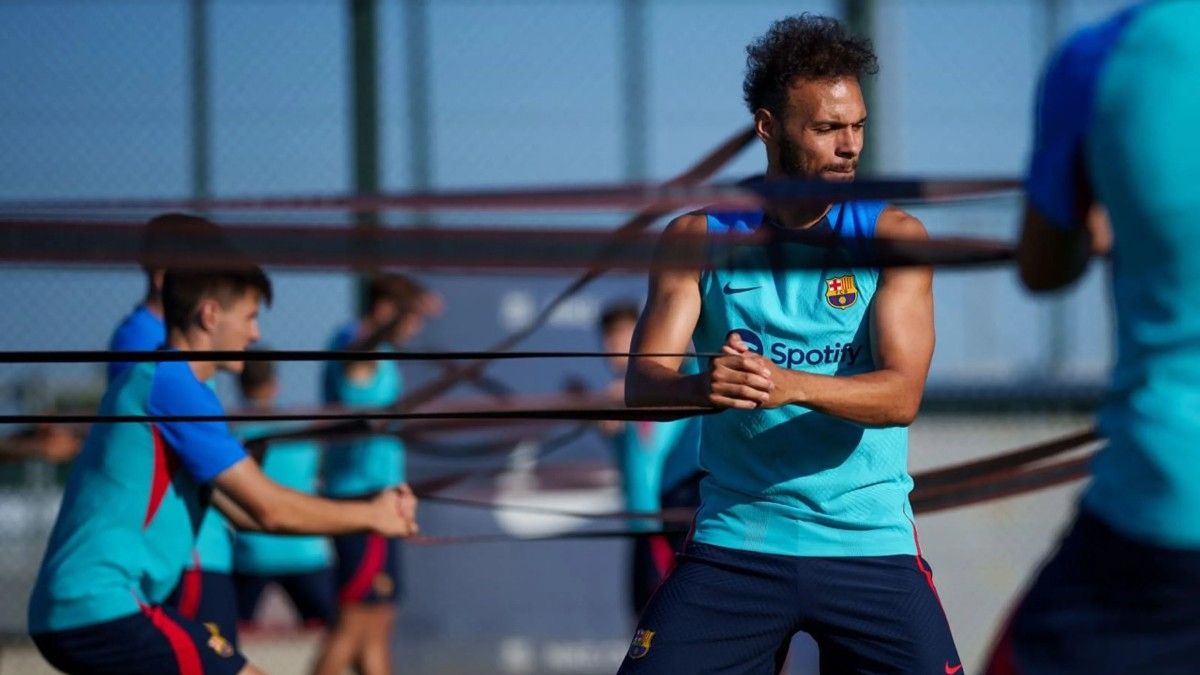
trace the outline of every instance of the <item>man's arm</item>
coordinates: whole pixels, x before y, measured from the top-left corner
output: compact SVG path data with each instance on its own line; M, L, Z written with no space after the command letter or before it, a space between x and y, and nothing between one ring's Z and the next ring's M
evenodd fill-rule
M679 373L682 357L632 357L626 374L625 401L628 406L712 405L724 407L753 408L765 400L772 385L767 378L770 372L753 360L739 354L715 359L708 372L686 376ZM701 311L700 274L699 269L666 269L657 267L650 273L647 305L640 318L632 340L632 352L682 354L688 347ZM690 213L675 219L665 230L660 241L660 259L665 248L687 247L687 254L698 260L703 259L703 238L707 230L706 217L700 213Z
M1018 249L1019 273L1025 286L1035 292L1054 290L1072 283L1084 273L1091 253L1106 254L1111 241L1104 212L1097 204L1089 176L1085 153L1103 56L1119 34L1118 23L1097 29L1087 29L1071 37L1049 62L1037 94L1033 147L1025 183L1026 201Z
M1017 254L1020 277L1025 286L1031 291L1042 292L1059 289L1072 283L1085 272L1092 250L1092 239L1089 229L1081 228L1065 229L1053 224L1031 203L1026 203Z
M787 404L798 404L817 411L867 426L906 426L912 422L919 408L934 347L934 333L931 268L926 267L895 267L882 270L877 290L872 302L872 340L874 345L877 371L847 376L827 376L780 368L763 358L775 371L771 377L779 385L766 406L775 407ZM920 221L898 209L890 207L880 217L876 231L882 238L920 240L928 237Z
M416 499L407 485L387 490L368 501L336 501L313 496L283 487L267 477L253 460L246 458L225 469L216 477L213 503L237 528L277 533L334 535L370 531L386 536L408 536L416 532Z

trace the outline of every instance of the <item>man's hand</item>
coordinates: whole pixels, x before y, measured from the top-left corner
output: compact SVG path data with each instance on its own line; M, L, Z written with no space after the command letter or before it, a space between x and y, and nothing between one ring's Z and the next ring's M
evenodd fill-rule
M405 483L381 492L370 501L377 515L371 528L378 534L388 537L406 537L416 534L419 530L416 520L417 498Z
M63 463L71 460L79 453L82 443L78 435L69 429L57 424L47 424L41 426L37 429L35 437L39 445L39 455L44 459L53 463Z
M723 356L712 359L705 384L707 402L714 406L743 409L752 409L769 404L775 388L773 364L759 355L751 352L736 332L731 332L722 348Z

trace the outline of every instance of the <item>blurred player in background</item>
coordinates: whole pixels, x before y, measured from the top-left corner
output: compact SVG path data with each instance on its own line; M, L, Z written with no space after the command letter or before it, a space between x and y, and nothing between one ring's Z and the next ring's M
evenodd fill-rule
M364 675L383 675L391 672L391 633L403 588L400 542L371 533L335 536L338 618L318 656L315 671L319 675L338 675L351 665ZM332 350L376 350L382 353L400 349L422 330L426 317L440 309L439 297L408 276L387 273L370 279L360 316L338 329L328 347ZM405 478L405 451L402 442L391 434L331 443L326 452L323 468L325 496L350 502L368 499ZM385 409L397 403L403 390L403 377L395 360L327 362L323 374L323 398L326 403L352 408Z
M696 507L698 503L698 483L701 475L698 458L699 417L663 422L632 422L608 421L599 423L601 430L610 440L621 476L626 511L656 513L667 507ZM676 553L683 547L684 534L674 536L656 535L635 538L630 557L629 584L631 615L636 618L673 567ZM639 306L631 301L609 305L602 311L599 326L603 350L611 354L628 354L639 313ZM616 402L624 402L624 380L628 362L627 357L611 357L608 362L615 379L607 390ZM643 531L660 529L660 521L635 519L630 522L632 529ZM695 372L694 359L684 364Z
M1140 4L1071 36L1048 64L1037 100L1035 142L1026 182L1027 204L1018 252L1022 280L1032 290L1050 290L1070 284L1082 274L1092 253L1112 249L1112 278L1117 324L1117 356L1108 393L1099 414L1099 427L1108 442L1092 462L1092 477L1071 527L1020 603L994 651L989 670L992 675L1069 673L1182 675L1196 672L1200 661L1200 385L1200 283L1194 263L1200 263L1200 194L1195 185L1200 172L1200 39L1200 2L1179 0ZM1149 132L1161 134L1165 144L1147 143ZM1106 208L1108 223L1096 216Z

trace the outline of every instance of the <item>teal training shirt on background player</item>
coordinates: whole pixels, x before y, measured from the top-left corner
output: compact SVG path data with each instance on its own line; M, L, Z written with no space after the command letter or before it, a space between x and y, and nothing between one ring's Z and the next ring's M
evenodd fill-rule
M1082 274L1097 227L1093 207L1103 205L1111 228L1111 273L1116 319L1117 355L1108 391L1099 412L1099 429L1108 442L1096 455L1079 510L1053 556L1041 568L994 647L989 675L1051 675L1056 673L1190 675L1196 672L1200 647L1200 391L1200 284L1195 271L1200 260L1200 192L1196 188L1200 165L1200 1L1162 0L1135 6L1072 35L1049 62L1038 94L1034 148L1026 182L1027 209L1019 247L1022 279L1032 290L1058 289Z
M1200 52L1200 2L1167 2L1145 6L1132 21L1098 79L1092 131L1088 138L1088 168L1109 212L1114 232L1113 285L1116 306L1118 347L1110 391L1100 412L1100 428L1110 443L1093 462L1094 479L1084 499L1085 507L1119 530L1165 546L1200 549L1200 285L1194 281L1200 257L1200 198L1196 187L1200 172ZM1125 130L1159 128L1181 131L1170 135L1170 145L1148 159L1144 149Z
M1166 2L1141 5L1076 35L1057 55L1043 82L1038 112L1039 129L1026 187L1029 201L1054 225L1067 231L1084 226L1074 214L1077 181L1088 180L1108 211L1113 231L1112 276L1117 322L1117 356L1108 394L1100 411L1100 429L1109 442L1093 462L1093 479L1083 499L1084 508L1125 534L1165 546L1200 548L1200 454L1187 451L1200 445L1200 284L1194 283L1195 262L1200 261L1200 227L1194 225L1200 202L1196 188L1200 135L1191 131L1200 120L1200 82L1195 78L1200 58L1195 32L1200 29L1200 2ZM1157 149L1149 160L1139 137L1129 129L1169 128L1170 147Z
M913 484L907 470L907 428L869 428L792 405L768 410L729 410L701 419L700 462L707 475L701 485L702 505L696 520L695 541L731 548L773 554L813 556L872 556L916 553L909 494ZM720 352L729 332L737 332L748 347L782 367L826 375L851 375L876 370L871 340L869 308L880 272L873 268L852 267L835 250L787 243L778 247L782 255L834 257L818 269L773 269L763 257L771 250L756 246L737 250L735 260L717 262L699 278L703 308L692 339L698 352ZM836 203L818 227L854 246L873 239L876 220L887 205L877 202ZM761 212L708 214L709 233L749 233L766 226Z
M699 418L685 418L666 422L628 422L611 440L616 465L620 471L626 511L653 513L660 511L662 496L698 472L698 442ZM659 528L658 521L633 520L630 525L635 529L644 531ZM699 372L695 359L688 359L680 371L691 374Z
M233 559L237 573L265 576L305 573L328 568L331 563L331 552L328 538L320 536L291 536L246 532L236 534L233 552ZM316 494L321 460L321 448L315 441L284 441L270 444L262 463L263 472L278 484L306 494ZM243 439L249 441L285 427L266 425L247 425L237 427L236 432Z
M395 436L382 435L342 442L330 443L324 462L324 493L333 497L354 497L370 494L403 482L405 475L404 446ZM352 381L347 377L342 363L327 363L324 370L323 385L325 402L356 408L378 408L392 405L399 399L403 386L403 378L396 361L375 361L374 371L369 378L362 381ZM354 340L357 323L352 323L339 331L328 347L332 350L343 349ZM387 351L386 347L381 347L379 351Z
M234 531L226 518L214 507L210 507L204 517L197 538L195 549L200 568L205 571L218 572L227 574L232 572L233 558L233 545Z
M402 482L405 474L404 445L394 435L377 435L343 442L333 442L327 447L323 464L324 480L323 492L328 496L341 499L365 498ZM395 540L367 534L333 537L333 543L337 559L336 572L339 604L344 607L349 605L394 603L402 594L401 545ZM382 360L374 363L369 375L358 381L348 377L344 363L329 362L324 365L324 401L352 408L380 409L392 405L399 399L402 389L402 375L396 361ZM354 342L360 323L352 322L337 333L330 346L332 350L343 349ZM379 351L391 351L389 346L381 345Z
M233 556L238 618L246 622L254 621L264 592L270 584L278 585L289 597L298 615L306 626L332 625L336 617L337 580L334 573L332 546L328 537L306 535L292 536L247 532L236 533ZM261 464L267 477L281 485L306 494L317 494L322 451L318 443L310 440L270 442ZM291 428L287 425L251 424L237 427L238 436L248 441Z

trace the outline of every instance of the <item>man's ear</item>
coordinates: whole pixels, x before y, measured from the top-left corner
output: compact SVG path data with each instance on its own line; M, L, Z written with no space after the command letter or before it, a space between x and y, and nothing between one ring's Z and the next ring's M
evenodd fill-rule
M769 144L775 142L780 132L777 119L770 111L765 108L760 108L755 111L754 118L754 125L757 136L765 143Z
M197 320L200 327L205 331L210 332L214 330L217 324L220 308L219 302L215 299L211 298L207 298L200 301L197 313Z

